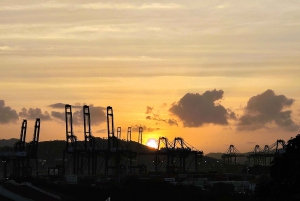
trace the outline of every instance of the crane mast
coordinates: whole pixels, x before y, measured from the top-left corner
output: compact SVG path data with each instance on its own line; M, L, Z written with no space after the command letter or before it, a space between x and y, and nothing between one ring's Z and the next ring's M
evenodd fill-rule
M37 155L38 144L39 140L40 128L40 118L36 118L34 129L33 139L32 140L29 144L28 154L31 156L36 157Z
M131 142L131 127L128 127L127 134L127 142Z
M95 141L93 136L92 135L91 129L90 112L89 106L85 105L83 107L84 126L84 136L85 142L84 147L85 145L85 150L90 149L96 148L95 147Z
M111 150L111 148L117 148L117 145L116 138L114 134L114 123L113 110L111 106L108 106L107 109L107 124L108 140L108 150Z
M138 143L142 144L142 136L143 128L141 127L139 127L139 134L138 139Z
M16 143L14 147L15 151L20 152L25 151L25 143L27 127L27 120L23 120L21 128L20 138L18 142Z
M117 127L117 138L120 139L121 139L121 127Z
M72 108L71 105L67 104L66 106L65 104L65 111L66 129L66 150L69 151L73 151L77 146L77 137L74 135L73 130L72 112Z

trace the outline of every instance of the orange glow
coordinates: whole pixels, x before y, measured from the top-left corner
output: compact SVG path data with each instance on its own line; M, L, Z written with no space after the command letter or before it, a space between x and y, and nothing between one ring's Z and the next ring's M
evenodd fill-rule
M157 140L153 138L149 138L147 141L146 145L153 148L157 148Z

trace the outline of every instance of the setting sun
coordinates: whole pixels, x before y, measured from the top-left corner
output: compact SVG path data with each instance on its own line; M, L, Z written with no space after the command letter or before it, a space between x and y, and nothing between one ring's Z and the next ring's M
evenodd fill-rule
M157 140L153 138L149 138L147 141L146 145L153 148L157 148Z

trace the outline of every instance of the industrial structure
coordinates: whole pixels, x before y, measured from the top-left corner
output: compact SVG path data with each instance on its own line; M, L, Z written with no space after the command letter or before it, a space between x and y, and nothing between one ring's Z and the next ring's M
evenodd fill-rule
M270 166L270 163L275 156L284 152L285 141L281 139L278 139L277 141L270 145L265 145L264 148L262 148L258 145L255 146L253 150L248 153L247 156L250 165L254 165Z
M198 150L193 147L186 142L181 137L177 137L171 142L165 137L160 137L158 141L158 145L157 149L155 153L154 163L155 167L155 173L161 170L162 166L165 166L165 171L168 173L188 173L186 172L193 168L193 172L198 172L198 162L203 156L203 151Z
M107 123L107 146L98 146L95 139L91 133L91 128L89 108L87 105L83 106L84 126L84 147L80 146L73 131L72 109L71 105L65 105L66 135L66 147L63 154L63 174L66 174L69 168L73 175L83 174L94 175L99 173L103 173L107 177L115 176L116 177L122 176L127 174L132 175L146 175L148 171L147 165L142 162L143 158L153 158L154 172L159 172L163 170L169 173L184 173L192 169L196 173L198 170L198 160L203 156L203 152L196 149L179 137L175 138L174 141L170 142L164 137L159 138L157 150L141 150L143 139L143 127L138 127L138 138L135 151L132 146L132 132L131 127L128 127L127 134L127 142L125 146L124 143L121 139L121 127L117 127L117 132L115 136L114 116L112 107L108 106L106 111ZM66 160L66 155L69 155L68 160Z
M230 145L228 149L222 154L222 158L224 162L225 167L226 165L236 165L237 163L237 157L245 157L245 155L244 155L237 150L234 145Z
M38 146L40 130L40 120L38 117L35 122L33 137L32 141L26 143L27 120L23 120L21 130L19 141L14 144L13 148L4 152L0 152L0 157L3 164L3 177L8 179L8 175L13 178L22 178L31 177L34 171L37 178L39 176L38 161L37 155L38 151Z
M265 145L263 149L259 145L255 145L255 147L249 152L245 153L241 153L233 146L235 145L230 145L228 149L222 154L222 158L224 163L224 166L228 167L231 166L237 166L237 158L240 157L245 157L248 161L247 167L248 166L270 166L270 164L273 158L279 154L280 154L284 153L285 141L281 139L278 139L277 141L270 145Z
M122 140L122 130L119 126L115 131L115 126L113 109L110 105L106 109L107 137L101 144L99 139L95 138L92 133L90 108L87 104L82 107L82 119L76 119L76 123L83 123L83 141L79 141L74 132L73 125L73 114L71 105L66 104L64 109L65 117L65 134L66 132L65 146L62 152L62 162L52 167L48 167L48 177L60 176L62 178L67 175L77 175L94 177L100 175L104 178L120 178L124 176L131 176L146 177L152 174L156 175L165 174L170 175L189 174L196 174L202 171L200 164L203 157L203 151L197 149L190 145L182 137L175 137L173 141L169 141L167 137L159 137L156 148L146 148L143 146L143 127L134 128L135 133L138 130L137 141L132 141L132 128L128 126L127 133L127 140ZM39 176L38 159L37 155L40 130L40 119L36 118L32 142L26 143L27 120L23 120L21 128L20 140L10 150L0 153L3 169L3 177L7 178L9 175L13 177L32 177L34 172L37 177ZM237 160L238 157L244 157L248 160L248 164L254 165L268 166L273 157L283 152L285 144L284 140L278 140L271 145L265 145L263 149L257 144L252 151L244 154L240 153L232 144L222 155L224 167L234 167L238 165Z

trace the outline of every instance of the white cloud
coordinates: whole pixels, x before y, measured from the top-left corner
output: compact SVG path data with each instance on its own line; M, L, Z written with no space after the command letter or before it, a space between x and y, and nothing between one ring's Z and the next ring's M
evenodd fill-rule
M72 59L76 60L85 60L87 59L91 61L162 61L165 59L156 57L143 56L139 56L137 57L86 57L78 58L80 57L74 58ZM67 57L65 57L65 59L70 59ZM64 57L59 57L62 58Z
M136 10L157 9L183 9L184 7L183 5L172 3L167 4L157 3L144 4L140 5L136 4L130 4L126 3L122 4L112 3L100 3L102 2L94 3L81 4L69 3L70 4L64 3L59 3L51 1L48 2L28 5L16 5L4 6L0 6L0 10L5 11L11 11L30 10L51 9L66 9L70 10L79 9L89 9L102 10L106 9L121 10Z
M172 3L170 4L165 4L155 3L151 3L153 4L148 4L140 6L139 8L142 9L180 9L184 8L184 6L177 4Z
M152 31L161 31L163 29L159 27L148 27L147 30Z
M66 23L58 24L54 23L52 24L22 24L4 25L0 25L0 38L5 39L35 39L33 40L43 39L100 39L104 37L112 37L111 33L121 33L121 32L125 34L138 31L139 27L134 24L110 24L104 25L92 24L88 24L83 25L80 23L77 24L73 23ZM1 48L4 49L4 47Z
M7 46L0 46L0 50L3 51L7 51L11 50L11 47Z
M28 4L20 5L16 4L8 6L0 6L0 10L5 11L13 11L30 10L34 10L47 9L51 9L66 8L70 6L67 4L60 3L56 3L52 1L48 1L48 2L36 4L32 4L26 5Z
M17 46L9 46L3 45L5 46L0 46L0 52L8 52L19 51L23 50L23 49Z

